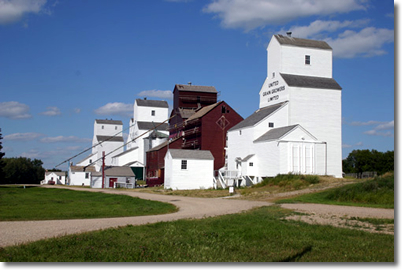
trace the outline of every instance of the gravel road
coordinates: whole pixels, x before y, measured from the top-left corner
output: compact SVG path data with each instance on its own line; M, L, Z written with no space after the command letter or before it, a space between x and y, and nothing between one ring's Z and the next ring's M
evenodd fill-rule
M42 239L103 229L114 227L130 225L137 225L182 219L188 219L193 218L198 219L202 218L228 214L237 213L257 207L271 205L271 203L254 201L233 200L222 198L200 198L153 194L138 192L129 192L121 190L103 189L105 190L93 189L85 189L84 191L97 192L102 192L114 194L122 194L145 199L159 201L174 204L179 208L179 212L161 215L113 218L89 219L61 220L31 221L10 221L0 222L0 229L1 233L0 240L0 247L10 246ZM53 186L52 188L68 188L83 191L81 188L77 188Z
M173 204L180 208L178 212L168 214L160 215L114 218L90 219L60 220L38 221L10 221L0 222L0 229L1 233L0 242L0 247L10 246L35 241L42 239L109 228L114 227L130 225L137 225L182 219L197 219L221 215L237 213L257 207L272 205L272 203L259 201L237 200L232 200L229 198L199 198L178 196L151 194L147 193L108 189L85 189L84 191L95 192L103 192L113 194L122 194L145 199L159 201ZM304 212L322 215L331 215L355 217L390 218L394 218L394 209L382 209L342 206L337 206L313 204L285 204L282 207L300 212ZM83 191L83 188L52 186L50 188L66 188Z

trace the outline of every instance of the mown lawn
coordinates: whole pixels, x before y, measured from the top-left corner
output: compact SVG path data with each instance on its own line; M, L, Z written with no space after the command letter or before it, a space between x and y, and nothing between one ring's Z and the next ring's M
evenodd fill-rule
M29 262L38 261L61 262L116 262L120 261L131 262L394 262L394 239L393 235L372 234L365 232L328 226L312 225L297 221L284 220L285 216L290 215L292 211L279 208L278 206L270 206L256 209L242 213L198 220L182 220L171 222L164 222L139 226L132 226L117 228L38 241L30 244L0 249L0 261Z
M78 191L63 189L55 189L35 187L28 187L0 186L0 221L44 220L63 219L74 219L93 218L116 217L150 215L169 213L177 211L177 208L173 205L155 201L145 200L124 195L105 194L96 192Z
M358 206L382 208L394 208L394 173L388 173L384 175L376 177L373 179L362 182L328 190L321 192L302 195L294 198L281 200L277 201L277 203L313 203L326 204L343 205Z

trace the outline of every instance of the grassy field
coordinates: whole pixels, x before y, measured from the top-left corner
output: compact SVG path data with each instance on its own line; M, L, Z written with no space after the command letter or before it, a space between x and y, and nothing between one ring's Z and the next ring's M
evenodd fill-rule
M293 212L275 206L265 207L242 213L198 220L181 220L173 222L164 222L139 226L131 226L63 237L39 241L30 244L0 249L0 260L6 262L10 261L19 262L47 261L52 262L105 262L109 261L144 262L394 262L394 237L389 235L376 234L327 226L311 225L298 221L285 220L284 218Z
M177 211L176 206L160 202L145 200L124 195L116 195L99 193L93 192L77 191L62 189L49 189L37 187L0 186L0 221L40 220L63 219L98 218L109 217L117 217L130 216L151 215L168 213Z
M325 204L344 205L359 206L385 208L394 208L394 173L388 173L384 175L376 177L373 179L362 182L320 192L302 195L294 198L276 201L278 203L316 203Z

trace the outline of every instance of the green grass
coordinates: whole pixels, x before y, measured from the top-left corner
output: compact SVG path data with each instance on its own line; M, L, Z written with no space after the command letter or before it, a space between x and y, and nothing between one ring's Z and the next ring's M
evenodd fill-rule
M278 186L283 188L286 190L295 190L303 188L308 186L312 184L316 184L320 182L320 178L316 175L300 175L294 174L288 173L290 174L280 174L275 177L269 177L265 178L262 182L257 184L252 187L257 188L265 186Z
M20 187L0 186L0 221L42 220L63 219L72 219L95 218L114 217L133 216L163 214L177 211L176 207L170 204L136 198L125 195L120 195L106 194L97 192L77 191L62 189L57 189L34 187Z
M383 208L394 208L394 174L389 173L389 174L359 183L353 184L316 193L302 195L295 198L276 201L278 203L297 203L295 202L311 203L330 204L359 206Z
M242 213L198 220L180 220L172 222L162 222L148 225L123 227L38 241L30 244L0 249L0 260L6 262L10 261L21 262L43 261L58 262L100 262L104 261L153 262L394 262L394 239L393 235L375 234L354 230L328 226L312 225L297 221L284 220L283 218L293 212L274 206L255 209Z

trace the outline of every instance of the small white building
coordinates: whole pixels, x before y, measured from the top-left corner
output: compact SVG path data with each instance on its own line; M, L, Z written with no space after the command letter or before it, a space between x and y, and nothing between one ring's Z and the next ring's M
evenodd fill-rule
M46 170L45 174L45 178L42 182L41 180L41 184L48 184L65 185L66 183L66 172L47 172Z
M69 185L78 186L90 186L91 182L91 175L96 172L95 166L87 166L89 167L81 166L76 166L72 165L69 169L69 174L70 180Z
M164 185L165 189L183 190L196 189L206 189L214 187L213 171L214 169L214 158L210 151L200 150L169 149L166 154L165 159L165 179Z
M337 177L342 177L342 148L341 127L342 123L341 108L341 87L332 77L332 49L325 41L320 41L296 38L290 36L274 35L267 48L268 56L268 67L267 76L259 93L260 97L259 109L228 131L227 147L226 152L227 175L235 175L243 184L256 183L263 177L269 177L287 173L304 174L331 175Z
M135 188L135 175L133 171L130 167L106 167L104 172L105 178L103 186L105 188L114 188L118 187L129 188ZM102 171L98 172L92 173L91 178L91 188L102 188Z

